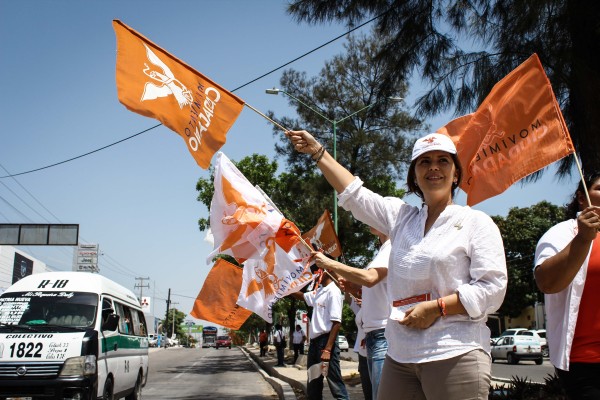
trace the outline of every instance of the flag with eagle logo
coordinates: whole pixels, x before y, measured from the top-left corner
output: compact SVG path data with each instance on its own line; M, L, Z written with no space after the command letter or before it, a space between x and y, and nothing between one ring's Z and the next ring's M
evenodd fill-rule
M241 112L244 105L244 101L161 48L119 20L113 20L113 26L117 40L116 82L119 101L128 109L139 114L156 119L182 137L188 149L200 167L207 169L213 156L225 143L227 133Z

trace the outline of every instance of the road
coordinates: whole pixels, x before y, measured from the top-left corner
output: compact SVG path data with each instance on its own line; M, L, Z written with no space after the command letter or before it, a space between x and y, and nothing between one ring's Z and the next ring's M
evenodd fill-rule
M277 395L270 384L266 382L239 348L225 349L194 349L179 347L165 349L151 349L149 358L150 366L148 381L143 390L143 399L150 400L237 399L251 400L278 399Z

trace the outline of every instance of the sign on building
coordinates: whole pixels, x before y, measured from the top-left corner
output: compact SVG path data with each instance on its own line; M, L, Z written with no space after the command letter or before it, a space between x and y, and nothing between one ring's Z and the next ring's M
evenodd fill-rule
M98 244L79 244L76 249L74 253L73 262L73 271L99 272L98 264L99 246Z

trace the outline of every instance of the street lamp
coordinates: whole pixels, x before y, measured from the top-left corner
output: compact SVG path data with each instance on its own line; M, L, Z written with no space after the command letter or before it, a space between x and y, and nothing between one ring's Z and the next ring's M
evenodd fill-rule
M338 120L332 120L322 113L322 112L307 104L291 94L281 89L275 88L271 89L267 89L264 91L268 94L277 95L278 93L282 93L287 96L293 99L325 120L332 124L333 128L332 137L333 146L332 153L333 158L337 161L337 125L342 122L351 117L369 108L378 103L378 100L365 106L351 114L344 117ZM334 188L333 193L333 206L334 228L337 235L338 229L337 199L337 194ZM400 97L387 97L388 100L395 102L399 102L404 99Z

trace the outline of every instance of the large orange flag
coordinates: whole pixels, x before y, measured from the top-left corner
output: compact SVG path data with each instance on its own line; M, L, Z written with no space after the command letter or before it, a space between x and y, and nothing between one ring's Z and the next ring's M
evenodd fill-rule
M536 54L534 54L494 86L490 93L474 113L455 119L437 131L449 135L455 142L464 173L461 188L466 192L468 205L473 205L503 192L515 182L574 152L574 147L550 83Z
M302 235L302 238L306 241L317 246L317 248L322 249L324 253L336 258L341 256L341 245L332 223L331 216L328 210L325 211L319 219L314 227Z
M184 140L190 152L200 167L208 169L213 154L222 147L226 139L226 134L242 110L244 101L226 90L186 64L162 49L140 34L118 20L114 20L113 25L117 39L116 81L119 101L131 111L156 119L180 135Z
M242 269L222 259L218 259L208 275L190 313L193 317L215 323L234 330L239 329L252 312L236 304L237 299L242 285Z

